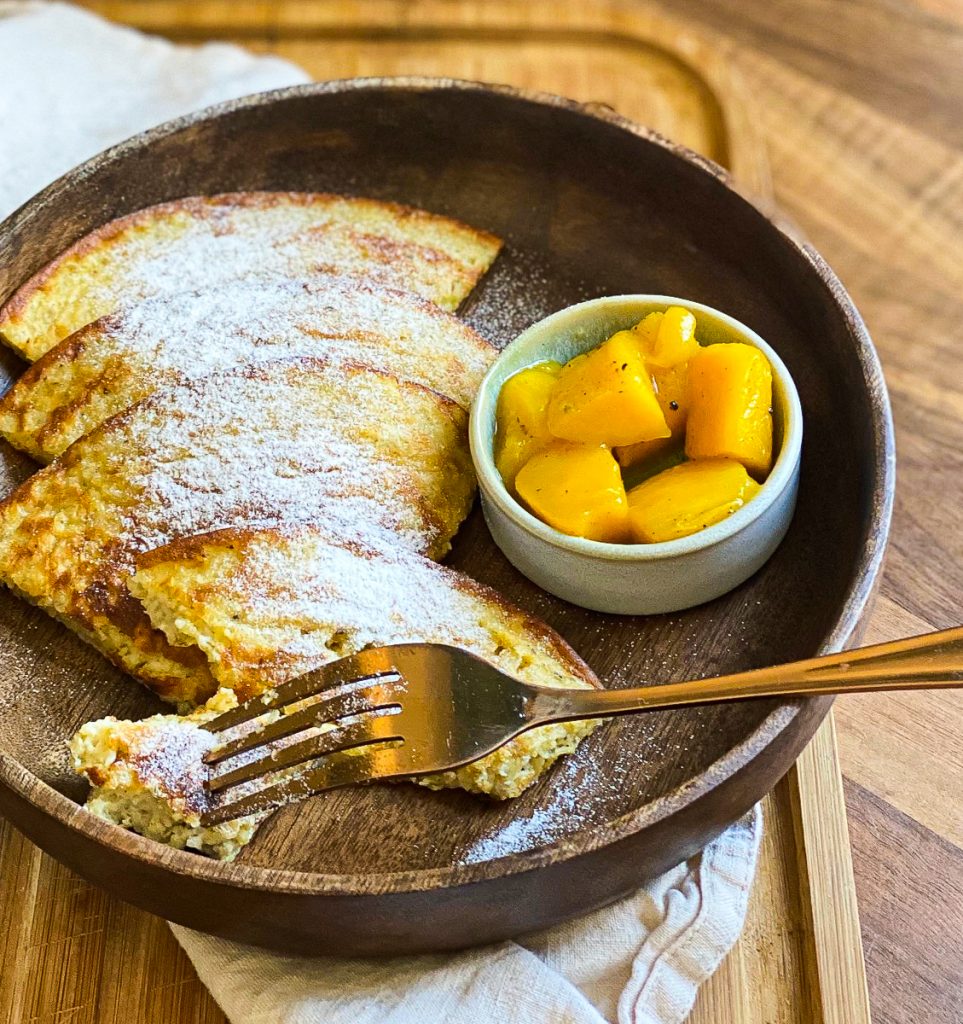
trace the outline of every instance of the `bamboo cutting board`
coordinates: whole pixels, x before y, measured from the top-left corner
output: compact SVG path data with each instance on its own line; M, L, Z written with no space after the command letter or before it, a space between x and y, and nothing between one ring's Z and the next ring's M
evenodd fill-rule
M738 82L717 50L676 24L650 14L573 4L349 3L303 0L277 3L137 1L87 4L109 17L186 42L223 37L294 60L318 79L414 73L446 75L507 82L607 104L732 168L746 192L769 199L768 166ZM862 1024L869 1018L841 783L831 718L787 777L765 801L766 831L745 933L721 969L703 989L691 1019L694 1024ZM8 1022L57 1020L119 1022L224 1021L163 924L88 887L3 825L0 834L1 1013Z

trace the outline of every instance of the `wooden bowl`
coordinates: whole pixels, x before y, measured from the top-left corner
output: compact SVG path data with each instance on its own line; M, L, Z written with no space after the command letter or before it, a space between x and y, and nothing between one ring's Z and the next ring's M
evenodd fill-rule
M405 79L326 83L252 97L168 124L118 146L68 174L20 209L0 229L0 300L77 238L113 217L178 196L246 189L330 190L396 200L457 217L506 237L508 247L464 311L468 320L500 345L552 310L600 294L643 292L685 295L727 311L765 337L788 365L802 397L806 429L798 510L785 542L759 573L723 598L684 613L636 619L588 612L553 598L516 573L494 546L477 510L459 535L451 563L498 588L560 630L610 687L729 672L840 648L852 634L880 566L889 520L893 483L893 440L886 393L871 341L840 283L813 250L793 239L733 190L719 167L620 118L561 99L469 83ZM518 800L496 804L461 792L433 793L407 784L336 791L277 814L233 865L167 849L101 821L80 809L85 786L69 769L64 740L84 721L110 714L139 717L160 710L160 704L49 617L4 591L0 596L0 811L50 854L125 900L186 925L236 939L303 953L383 953L451 949L540 928L608 903L700 848L758 800L785 772L828 710L829 701L759 702L652 713L608 724ZM6 491L33 469L26 460L5 448L0 462ZM15 356L3 354L0 369L7 382L23 369Z

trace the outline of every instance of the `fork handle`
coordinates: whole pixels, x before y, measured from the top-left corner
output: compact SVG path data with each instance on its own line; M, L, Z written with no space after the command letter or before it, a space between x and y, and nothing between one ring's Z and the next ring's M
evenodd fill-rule
M530 707L531 721L537 723L619 715L646 710L692 704L771 697L785 697L963 686L963 625L946 630L786 664L700 680L607 691L540 688Z

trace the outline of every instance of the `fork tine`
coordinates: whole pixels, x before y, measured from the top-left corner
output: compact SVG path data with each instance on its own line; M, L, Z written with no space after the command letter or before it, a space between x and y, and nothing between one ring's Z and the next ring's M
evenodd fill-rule
M203 725L206 730L212 732L221 732L260 716L264 713L318 694L326 690L344 686L354 682L397 673L387 649L371 649L339 659L312 671L288 681L225 712Z
M266 752L259 758L210 778L205 785L208 791L214 793L280 770L296 766L303 762L370 743L401 739L385 720L394 716L378 715L365 715L361 720L340 726L287 745L278 750Z
M377 755L340 756L327 757L316 766L273 785L244 796L237 800L213 806L201 815L201 824L208 827L249 815L268 811L280 806L327 790L370 781L376 776Z
M393 688L373 680L367 687L342 693L335 691L331 696L325 697L296 712L285 715L261 728L252 729L241 736L215 747L203 756L203 761L209 765L215 765L229 758L264 745L309 727L316 727L350 716L381 710L397 705L397 691L400 687L400 683Z

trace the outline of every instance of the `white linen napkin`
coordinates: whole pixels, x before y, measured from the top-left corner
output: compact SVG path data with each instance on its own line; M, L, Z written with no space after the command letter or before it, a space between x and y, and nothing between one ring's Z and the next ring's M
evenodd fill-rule
M676 867L620 903L559 927L517 940L458 954L381 959L294 958L282 956L171 926L201 977L234 1024L489 1024L680 1024L689 1013L699 986L718 966L741 932L760 841L761 817L758 807L693 859ZM76 163L138 131L205 105L256 91L309 80L302 70L282 60L252 55L228 44L182 47L108 23L84 11L59 3L0 2L0 47L4 67L0 82L0 120L6 140L0 160L0 218Z
M0 119L4 140L0 164L0 219L76 164L140 131L208 105L256 92L310 81L310 77L297 66L275 57L255 56L235 46L215 42L197 47L179 46L106 21L88 12L63 3L0 2Z

